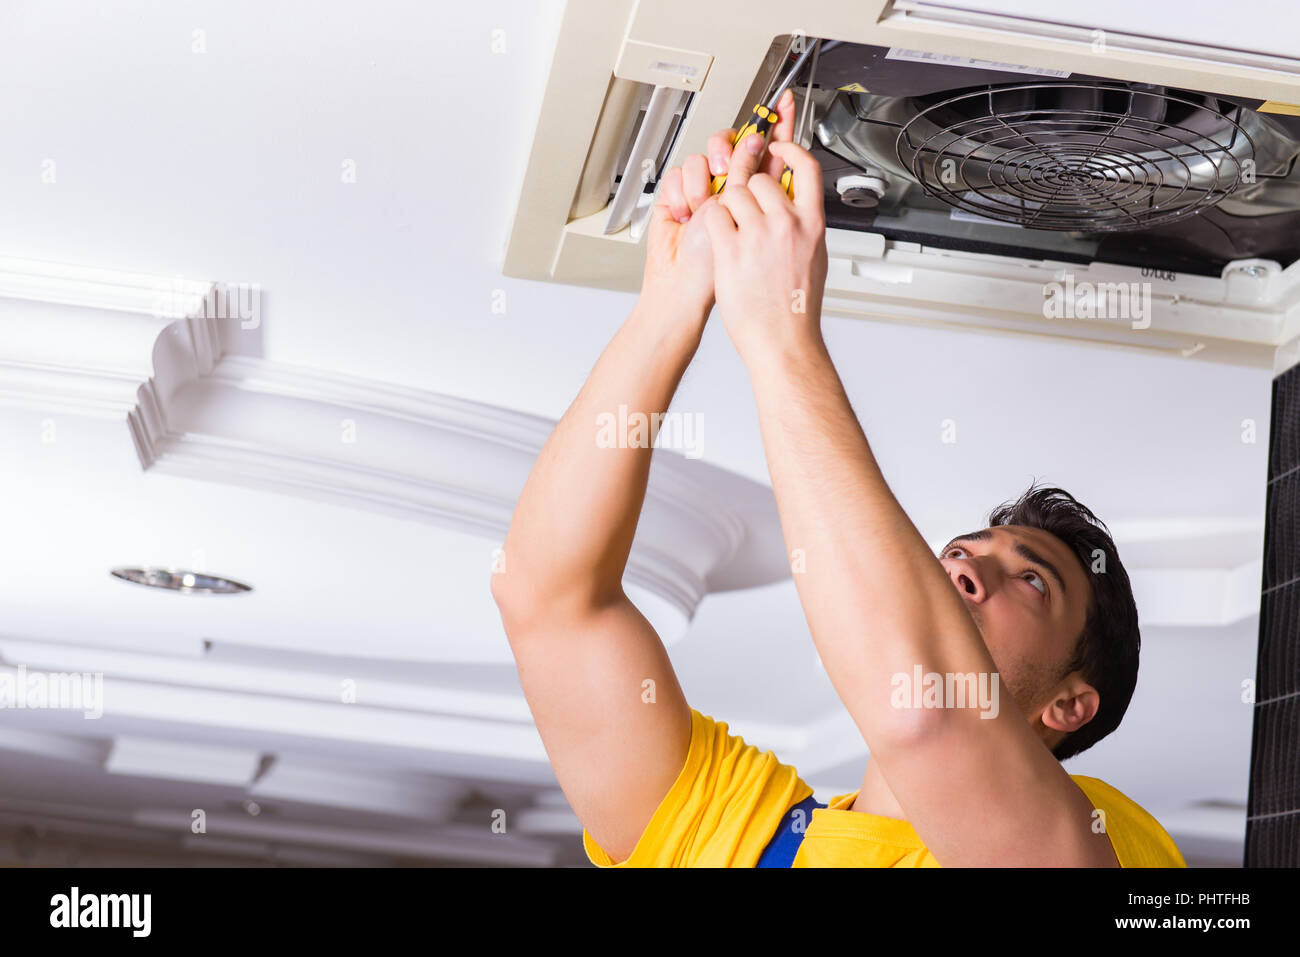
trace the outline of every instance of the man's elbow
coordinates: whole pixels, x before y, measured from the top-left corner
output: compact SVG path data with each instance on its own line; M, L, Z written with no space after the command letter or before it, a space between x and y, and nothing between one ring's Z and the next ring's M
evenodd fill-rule
M946 722L943 710L931 708L891 708L876 715L872 727L860 727L870 752L885 761L888 755L904 751L914 753L917 748L936 739Z
M582 582L560 583L556 582L544 583L520 575L497 570L491 577L490 588L508 638L512 641L540 630L553 629L557 623L582 617L601 603L591 587L584 587Z
M541 602L538 591L527 583L511 576L504 572L494 569L491 577L490 586L491 594L500 614L503 626L508 638L512 639L530 627L530 623L539 618Z

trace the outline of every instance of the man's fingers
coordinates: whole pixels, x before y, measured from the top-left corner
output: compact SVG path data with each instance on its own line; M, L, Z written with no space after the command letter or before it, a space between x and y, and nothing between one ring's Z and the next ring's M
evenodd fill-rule
M804 214L814 215L818 221L824 222L824 206L822 172L820 165L812 155L800 145L792 142L775 143L770 147L774 154L793 170L792 194L795 208Z
M753 173L759 168L765 143L765 137L752 133L737 143L733 149L726 185L727 189L744 184Z
M681 167L673 167L665 174L659 190L656 207L666 207L669 215L673 220L680 222L689 217L691 210L686 198L683 187L683 173Z
M714 175L720 175L728 172L732 155L732 141L737 132L735 128L729 128L709 136L706 149L710 171Z
M711 185L712 179L705 156L698 154L688 156L682 168L680 180L686 203L692 213L699 209L711 195Z
M750 178L745 187L755 198L765 216L775 215L794 216L795 210L785 190L781 188L779 178L773 177L765 171L761 171Z
M707 202L698 212L698 219L702 220L709 236L710 243L715 250L728 248L736 239L737 227L728 209L722 205L720 196L717 202Z
M727 210L739 228L761 228L763 213L756 198L746 184L738 184L729 176L725 190L718 195L718 200Z
M793 141L796 116L795 97L792 89L786 88L778 104L777 111L780 121L769 130L769 143ZM779 180L785 164L779 157L769 154L763 162L762 169L770 175Z

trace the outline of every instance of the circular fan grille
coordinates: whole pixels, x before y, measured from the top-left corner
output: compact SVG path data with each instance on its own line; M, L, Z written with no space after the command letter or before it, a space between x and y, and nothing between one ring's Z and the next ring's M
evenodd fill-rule
M1069 81L1001 86L914 99L915 114L902 128L895 143L899 159L929 194L965 212L1032 228L1100 232L1146 228L1200 213L1232 193L1253 168L1255 145L1241 123L1239 106L1224 112L1216 98L1181 91Z

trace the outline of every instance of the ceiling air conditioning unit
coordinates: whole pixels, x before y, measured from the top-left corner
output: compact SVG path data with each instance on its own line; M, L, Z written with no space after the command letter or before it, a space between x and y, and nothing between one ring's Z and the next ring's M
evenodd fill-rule
M1075 4L1041 3L1030 20L995 12L996 2L949 5L815 0L795 6L767 0L696 5L682 0L568 0L502 268L511 276L636 291L644 260L643 233L661 174L723 127L738 126L811 44L819 46L794 81L803 142L823 165L830 265L824 311L828 314L1066 337L1284 370L1300 360L1300 167L1300 32L1268 29L1270 7L1224 9L1169 1L1115 8L1103 24L1080 23ZM1255 24L1249 47L1215 46L1215 37L1239 43L1243 24Z
M965 328L982 334L1036 334L1152 351L1197 360L1271 367L1274 383L1255 733L1247 833L1247 864L1300 864L1300 812L1288 783L1299 773L1300 635L1294 623L1300 600L1300 171L1300 37L1295 14L1258 0L1080 4L1039 0L1030 19L1009 0L958 0L954 3L743 0L568 0L504 259L506 275L631 291L639 289L648 214L664 170L704 148L714 130L740 126L803 58L794 78L801 141L822 164L829 268L823 314Z

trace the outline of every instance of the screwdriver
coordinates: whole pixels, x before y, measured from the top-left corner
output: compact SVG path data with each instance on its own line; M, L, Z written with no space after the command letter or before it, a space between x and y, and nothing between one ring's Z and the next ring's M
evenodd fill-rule
M822 42L818 39L806 48L780 85L765 104L761 102L755 105L749 119L732 139L733 154L737 145L750 136L765 137L769 130L780 121L776 108L783 94L795 79L807 59ZM792 185L793 171L785 165L780 181L783 190L792 198ZM715 195L724 189L728 173L714 175L711 184L711 193Z

